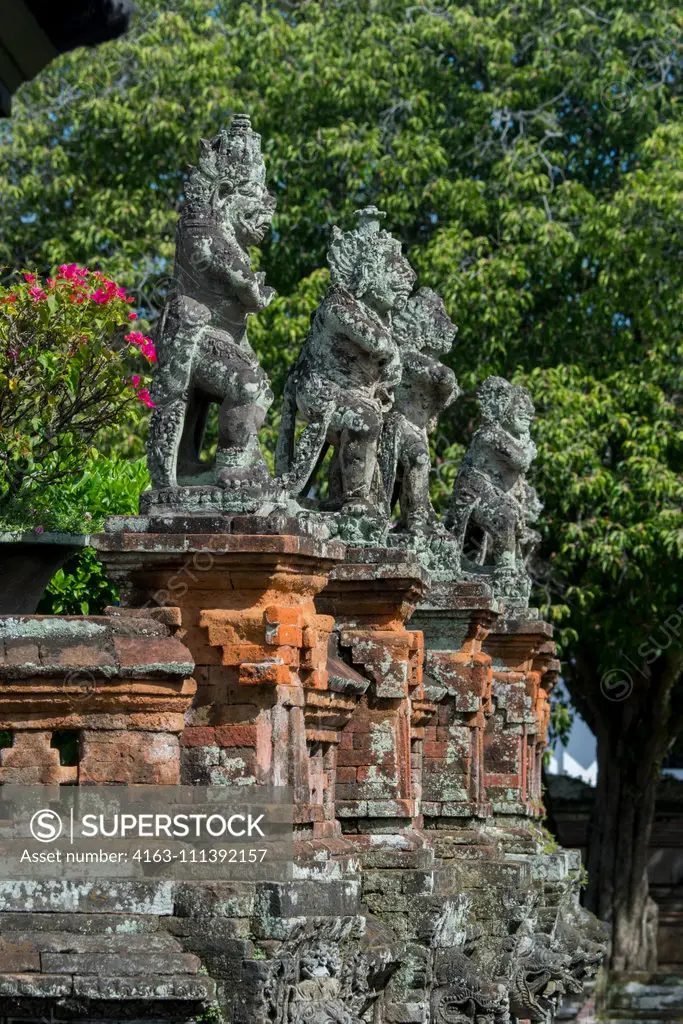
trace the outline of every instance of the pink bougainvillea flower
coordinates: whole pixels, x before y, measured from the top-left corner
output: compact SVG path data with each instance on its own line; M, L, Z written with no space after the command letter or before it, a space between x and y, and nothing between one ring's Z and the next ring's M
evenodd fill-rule
M39 535L43 533L45 528L41 525L39 525L34 528L34 533Z
M101 282L102 286L94 291L90 296L92 300L99 304L107 304L116 296L118 292L123 290L117 288L115 282L111 281L100 275L99 278Z
M18 299L18 294L14 293L6 297L1 300L0 301L2 304L15 303Z
M141 382L141 377L138 375L133 375L131 379L131 383L133 387L137 389L139 386Z
M92 514L88 512L85 513L85 518L89 520L93 519L92 518Z
M56 283L54 278L48 278L47 277L46 282L49 288L54 288Z
M148 389L140 389L137 393L137 398L145 405L149 408L156 408L156 404L152 402Z
M24 279L30 284L34 283L36 280L36 275L35 275L31 273L24 273Z
M133 321L137 319L137 314L134 312L129 312L127 316L128 316L128 320Z
M70 301L77 304L82 304L84 301L84 296L75 294L70 296Z
M90 273L87 267L82 268L75 264L64 264L59 267L58 273L58 277L67 280L80 283L79 279L85 277Z
M39 301L43 300L47 298L47 294L37 285L29 289L29 293L35 301Z
M157 356L155 346L152 339L144 335L139 331L134 331L125 336L125 340L131 344L137 346L145 357L152 363L157 362Z

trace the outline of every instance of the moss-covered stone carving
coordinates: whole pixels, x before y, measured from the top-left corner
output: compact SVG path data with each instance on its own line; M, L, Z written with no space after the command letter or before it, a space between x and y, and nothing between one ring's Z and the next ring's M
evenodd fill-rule
M147 506L165 504L189 511L204 505L239 511L257 508L261 498L274 490L256 435L274 398L267 379L246 337L248 316L267 307L275 291L265 284L264 274L252 271L248 247L262 243L275 210L275 200L265 186L265 169L260 148L260 137L252 131L248 116L235 116L228 130L202 142L198 165L191 170L176 239L175 290L170 294L162 316L157 343L158 365L151 391L156 406L150 426L147 456L154 490L145 500ZM213 463L202 461L201 451L210 404L219 404L218 445Z
M445 524L455 537L462 555L461 566L465 579L469 575L488 575L495 595L504 599L507 607L527 607L531 584L526 564L540 538L532 526L542 508L535 491L526 481L526 475L536 455L536 447L530 435L530 425L535 411L528 390L493 375L480 386L478 393L482 422L463 458L444 520Z
M346 518L386 519L377 453L385 415L392 407L394 389L401 379L401 357L392 332L392 311L406 303L416 275L402 254L400 243L380 227L382 213L372 206L358 212L359 227L346 233L335 227L328 255L332 285L312 318L310 330L286 383L281 427L276 456L276 469L292 495L304 497L329 448L333 450L326 476L327 497L314 503L318 509L339 512ZM296 414L306 425L295 442Z

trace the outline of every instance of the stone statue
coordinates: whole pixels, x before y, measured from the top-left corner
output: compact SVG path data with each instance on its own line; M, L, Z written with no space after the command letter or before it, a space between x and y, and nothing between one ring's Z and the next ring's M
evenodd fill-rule
M555 943L549 935L534 932L534 924L526 918L520 925L516 935L506 941L507 950L499 962L500 981L507 985L509 991L510 1009L515 1019L528 1020L536 1024L552 1024L563 997L566 993L581 991L581 986L571 974L571 955Z
M384 490L391 510L397 499L400 504L399 531L416 534L444 533L429 499L430 450L428 436L435 428L438 416L458 397L459 390L453 370L439 362L441 357L450 351L457 329L450 320L441 297L429 288L422 288L410 298L405 306L393 318L393 337L398 346L402 364L402 375L396 391L394 403L384 422L381 449Z
M531 585L526 565L540 538L531 527L542 507L533 488L524 479L536 454L536 448L530 434L530 424L535 412L528 390L492 375L478 389L482 422L464 456L444 519L445 526L454 534L463 553L462 569L475 574L490 574L495 595L505 599L508 606L526 607ZM467 555L469 532L474 525L482 534L478 552L473 558Z
M289 992L288 1005L287 1024L360 1024L345 1005L342 984L342 959L337 949L324 943L302 954L299 966L300 980L292 986Z
M400 243L380 227L381 212L372 206L358 212L359 226L346 233L335 227L328 254L332 284L312 318L310 329L300 354L287 379L283 404L282 424L276 452L276 470L293 496L305 495L330 446L333 450L328 476L327 500L318 502L316 507L358 518L376 516L383 502L377 452L384 417L393 403L393 391L400 379L401 369L399 349L392 335L392 311L406 303L416 275L402 254ZM306 425L295 445L295 427L297 412Z
M273 397L266 377L247 339L247 317L267 307L275 292L264 283L264 275L251 269L249 247L262 243L272 218L276 202L267 190L259 136L252 131L248 116L235 116L229 128L208 141L202 140L198 164L191 172L185 191L185 204L177 230L175 273L177 291L167 301L161 320L157 345L158 365L152 387L152 397L156 405L149 431L148 461L154 489L211 484L220 488L267 488L273 485L256 437ZM201 461L201 450L210 403L219 404L218 443L214 464Z
M604 922L600 921L578 903L570 902L575 894L569 893L569 900L564 900L560 905L553 931L553 944L555 949L568 955L570 959L569 971L578 989L582 988L586 981L594 978L607 953L608 947L609 926Z
M364 922L359 933L360 918L330 917L308 922L304 920L293 926L294 934L278 948L278 970L264 1002L264 1015L257 1018L259 1024L271 1021L281 1024L361 1024L369 1020L382 1020L374 1010L379 1009L387 979L396 968L395 957L398 951L391 934L384 928L366 930Z
M510 1024L508 992L506 986L498 981L488 981L468 956L458 950L437 951L434 972L434 982L430 996L431 1021L435 1024Z

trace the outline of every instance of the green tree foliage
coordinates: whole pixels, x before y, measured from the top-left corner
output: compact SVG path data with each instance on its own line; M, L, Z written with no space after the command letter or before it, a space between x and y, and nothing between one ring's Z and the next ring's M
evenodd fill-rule
M72 260L91 261L130 289L151 324L172 278L173 234L186 166L196 158L198 140L222 127L233 112L247 111L260 132L278 208L272 236L260 256L261 267L281 295L252 327L255 345L279 392L325 282L324 257L331 223L351 224L354 208L372 202L388 211L387 226L403 239L424 284L440 289L460 330L451 362L467 392L435 437L435 498L443 498L474 422L473 389L490 371L514 377L530 386L538 407L539 468L535 482L546 505L544 551L550 568L539 582L560 632L568 685L599 739L604 819L614 825L624 806L640 807L621 832L624 842L640 849L648 828L649 783L668 744L680 728L681 627L675 583L682 545L680 420L682 183L681 9L669 0L637 0L576 6L571 0L475 0L471 3L423 0L322 0L243 3L236 0L142 0L136 29L121 42L63 57L17 97L14 118L0 128L0 264L44 268ZM643 963L633 924L642 908L643 865L639 854L596 866L594 874L605 896L598 910L627 924L613 928L615 966ZM635 767L616 774L602 769L617 756L616 728ZM609 672L627 672L627 697L620 701Z

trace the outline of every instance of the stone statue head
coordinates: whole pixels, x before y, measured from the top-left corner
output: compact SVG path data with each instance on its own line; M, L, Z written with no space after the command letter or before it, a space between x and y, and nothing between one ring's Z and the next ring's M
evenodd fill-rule
M401 243L387 232L380 229L380 219L386 215L372 206L356 212L360 222L358 228L345 233L335 226L328 252L330 271L333 284L342 286L381 314L405 305L417 276L401 252Z
M268 230L275 208L275 199L268 191L265 183L266 171L261 152L260 136L252 131L249 116L235 115L227 132L223 130L210 140L202 139L200 143L200 155L197 167L192 168L186 187L186 212L192 216L212 217L231 228L240 244L245 248L262 242Z
M434 984L431 995L431 1020L436 1024L510 1024L508 1009L508 994L506 986L489 978L476 967L472 960L456 948L436 951Z
M483 424L499 424L518 438L527 438L535 410L528 391L521 386L512 384L501 377L491 376L484 381L477 391Z
M395 316L392 323L393 335L402 352L422 352L437 359L450 351L458 329L451 321L442 298L431 289L425 287L420 289L410 297L405 305Z

